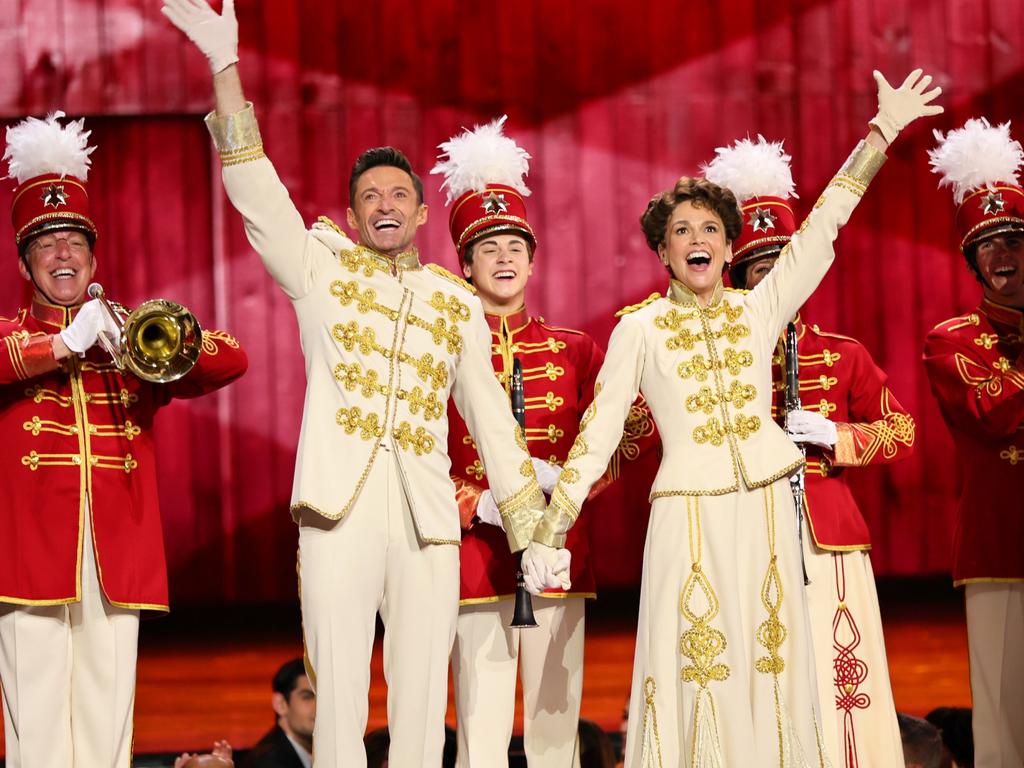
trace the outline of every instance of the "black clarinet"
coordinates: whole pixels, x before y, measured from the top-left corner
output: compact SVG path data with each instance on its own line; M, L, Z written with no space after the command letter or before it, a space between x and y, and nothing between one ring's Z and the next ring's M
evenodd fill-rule
M511 628L523 628L538 627L534 615L531 595L526 588L522 568L522 552L517 556L515 601L513 616L510 624ZM512 410L514 417L525 436L525 418L526 414L522 367L518 358L514 358L510 392Z
M799 367L796 326L791 322L787 325L785 349L786 369L786 386L785 407L786 413L801 409L801 401L799 389ZM807 574L803 546L803 513L805 494L805 466L801 466L799 470L789 477L796 510L797 532L802 571L805 585L810 585L810 580ZM806 449L801 443L800 452L806 457Z

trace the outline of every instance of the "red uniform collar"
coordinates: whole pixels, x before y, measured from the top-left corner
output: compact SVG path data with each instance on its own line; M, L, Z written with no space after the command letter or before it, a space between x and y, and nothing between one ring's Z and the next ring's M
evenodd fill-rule
M989 319L993 324L1013 329L1014 332L1024 335L1024 313L1022 310L999 304L987 299L983 299L980 309Z
M492 332L498 334L504 333L510 335L519 332L529 324L531 320L524 305L517 310L509 314L503 315L489 313L485 315L489 326Z
M42 299L37 295L33 297L30 315L42 323L55 326L62 329L67 327L77 314L82 305L65 306L52 304Z

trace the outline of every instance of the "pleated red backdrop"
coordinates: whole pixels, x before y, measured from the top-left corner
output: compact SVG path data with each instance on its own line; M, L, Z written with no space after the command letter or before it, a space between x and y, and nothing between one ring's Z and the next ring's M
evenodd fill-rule
M467 0L353 2L238 0L243 78L260 116L266 147L304 216L345 219L347 171L357 153L370 145L397 144L424 173L432 164L437 144L460 128L507 112L510 132L532 155L530 214L541 241L528 304L555 323L583 328L606 342L616 309L664 287L663 271L643 242L637 219L649 196L710 158L715 147L747 134L786 140L803 205L808 206L865 130L875 106L874 67L896 82L917 65L931 71L945 91L946 116L914 127L895 144L881 176L840 236L836 265L806 309L805 319L863 340L890 375L892 388L918 419L917 453L899 466L856 472L855 491L873 530L875 570L888 575L947 571L958 475L953 448L932 401L920 359L923 335L934 323L972 307L980 294L955 250L950 199L926 168L932 128L946 129L980 114L1001 122L1024 113L1024 6L1016 0L736 0L729 2L530 0L493 5ZM161 17L157 0L10 0L0 22L0 117L5 122L59 108L86 117L98 146L90 185L101 233L96 253L108 292L128 304L159 295L185 301L205 323L234 330L250 352L251 370L241 382L215 397L171 407L159 426L161 492L174 598L189 601L256 601L294 598L295 529L286 512L305 380L292 310L249 247L219 184L219 166L200 119L212 101L204 59ZM646 511L644 479L638 476L604 501L596 531L602 584L637 583ZM426 178L431 217L419 242L425 258L456 267L436 178ZM10 244L0 307L10 311L26 297ZM0 183L0 209L7 210L13 182ZM7 221L0 225L0 241L13 243Z

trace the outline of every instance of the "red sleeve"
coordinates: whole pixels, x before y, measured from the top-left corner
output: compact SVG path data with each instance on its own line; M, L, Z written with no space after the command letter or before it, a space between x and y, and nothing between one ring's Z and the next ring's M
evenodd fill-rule
M834 464L840 466L857 466L888 463L907 457L912 453L915 440L915 423L913 418L899 402L886 385L887 376L874 362L865 348L857 344L851 345L849 353L852 359L851 387L848 402L849 422L836 422L838 437L834 452Z
M202 346L201 353L194 367L181 379L162 386L161 391L168 400L172 398L192 398L201 396L225 386L244 374L248 364L247 356L237 340L232 336L222 331L214 330L204 330L202 334Z
M8 384L32 378L57 369L60 365L53 355L51 335L45 334L30 335L28 331L17 327L8 326L0 330L2 342L0 353L0 384Z
M483 489L464 478L453 474L451 478L455 484L457 505L459 509L461 527L464 531L471 529L474 525L474 519L476 515L476 509Z
M947 420L965 430L979 429L994 437L1004 437L1014 434L1024 422L1024 370L1021 359L1010 361L1003 357L987 360L982 347L966 343L944 331L938 330L930 333L926 340L924 359L932 390Z

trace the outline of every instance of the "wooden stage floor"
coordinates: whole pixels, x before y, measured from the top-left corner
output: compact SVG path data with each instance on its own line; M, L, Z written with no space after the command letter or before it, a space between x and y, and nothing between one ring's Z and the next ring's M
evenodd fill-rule
M135 749L138 754L209 747L215 739L226 738L237 747L251 746L272 724L270 680L279 663L302 653L297 607L291 605L260 608L217 608L179 610L167 618L142 622L135 721ZM879 586L895 700L899 709L920 716L938 706L970 706L968 667L962 595L945 580L882 581ZM583 715L610 731L618 730L629 691L636 615L636 592L606 594L588 607ZM386 690L383 679L379 637L373 657L373 680L370 696L370 728L386 724ZM454 725L454 710L450 703L448 721Z

